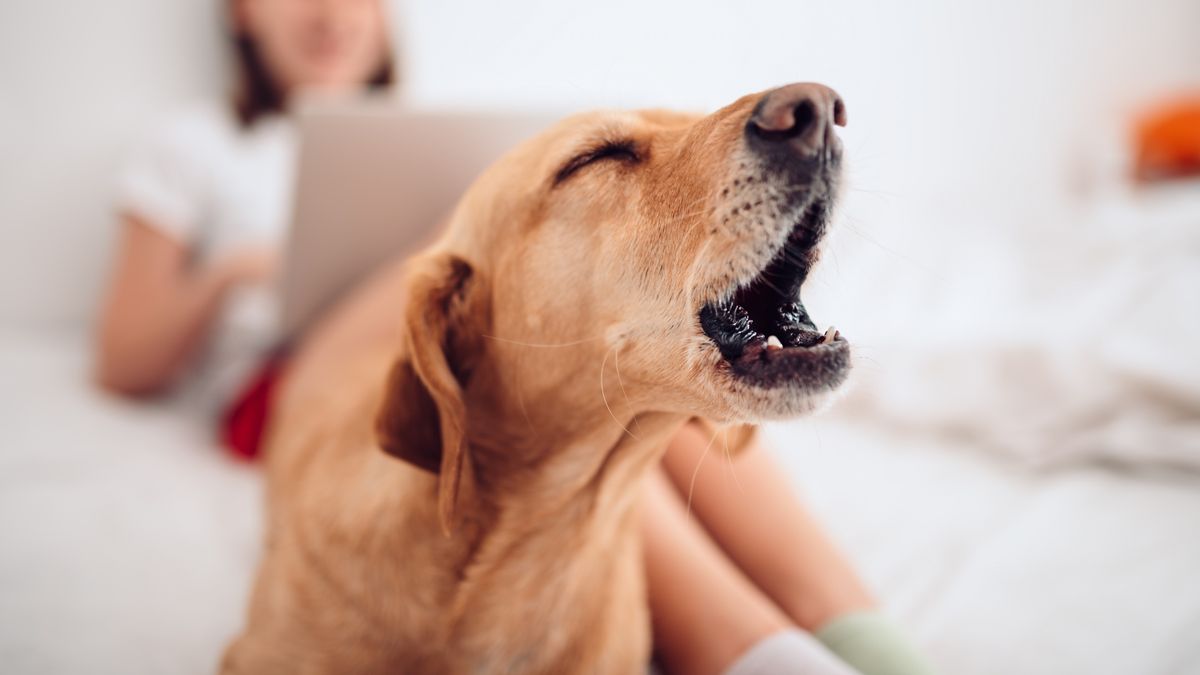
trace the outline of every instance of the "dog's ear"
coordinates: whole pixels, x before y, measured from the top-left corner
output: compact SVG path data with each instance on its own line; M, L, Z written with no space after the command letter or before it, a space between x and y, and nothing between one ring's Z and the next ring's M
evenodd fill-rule
M412 260L406 287L407 302L401 352L391 371L382 408L378 414L376 428L380 445L385 451L420 468L439 475L438 509L442 530L449 535L456 525L456 506L464 484L473 484L473 471L466 442L466 412L463 389L481 349L482 329L486 319L485 290L468 262L448 253L436 253Z
M738 456L756 440L758 433L758 426L751 424L719 424L707 418L693 418L692 423L696 424L710 441L711 447L730 456Z

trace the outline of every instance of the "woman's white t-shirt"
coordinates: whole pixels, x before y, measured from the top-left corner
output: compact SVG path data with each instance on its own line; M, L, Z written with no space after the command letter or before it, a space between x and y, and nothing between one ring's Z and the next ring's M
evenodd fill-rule
M289 119L276 115L260 119L247 129L241 125L228 105L213 103L184 109L144 142L118 176L117 207L120 212L133 214L189 248L200 266L245 247L282 247L290 215L297 141ZM279 296L274 286L238 287L231 291L213 325L208 345L187 384L212 412L227 405L279 339Z

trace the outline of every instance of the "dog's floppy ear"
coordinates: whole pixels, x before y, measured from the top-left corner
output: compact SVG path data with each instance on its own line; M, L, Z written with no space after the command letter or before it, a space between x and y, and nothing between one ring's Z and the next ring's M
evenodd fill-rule
M412 260L406 287L407 299L401 352L389 376L384 402L377 419L377 434L381 447L390 454L439 475L438 512L443 531L449 535L455 527L456 506L464 484L473 484L473 472L466 442L466 412L463 389L480 351L481 327L486 319L483 287L469 263L449 253L436 253Z
M691 422L697 425L711 442L711 446L721 452L726 452L731 456L737 456L755 441L758 435L758 426L751 424L719 424L708 419L696 417Z

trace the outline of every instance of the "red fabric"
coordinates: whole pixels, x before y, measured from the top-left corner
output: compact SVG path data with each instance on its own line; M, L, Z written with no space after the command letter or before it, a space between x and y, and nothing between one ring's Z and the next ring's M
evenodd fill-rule
M287 358L283 355L276 355L266 359L256 373L249 378L232 403L226 410L221 421L221 439L226 448L236 457L248 461L255 461L261 454L265 431L269 421L275 392L284 373Z

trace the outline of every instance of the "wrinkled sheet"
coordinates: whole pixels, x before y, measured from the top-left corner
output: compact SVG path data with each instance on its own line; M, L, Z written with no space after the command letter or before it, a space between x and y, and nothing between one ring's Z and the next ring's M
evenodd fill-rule
M904 233L916 259L861 246L836 257L861 287L830 302L829 316L845 315L857 323L859 344L858 382L839 409L843 414L909 430L969 441L1029 465L1046 467L1106 461L1132 467L1150 466L1200 472L1200 181L1134 191L1115 189L1052 216L1037 227L1018 228L1005 221L962 228L961 239L936 226ZM888 321L877 318L898 306L904 315ZM838 278L828 284L835 292L845 279Z

